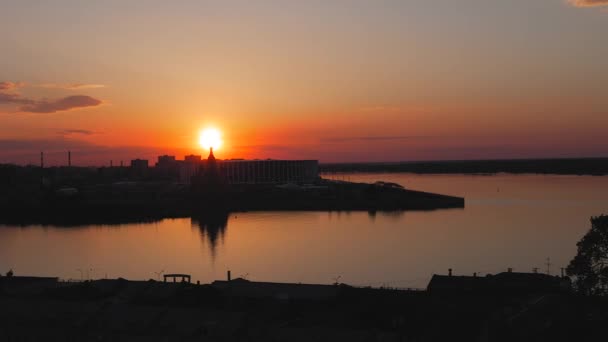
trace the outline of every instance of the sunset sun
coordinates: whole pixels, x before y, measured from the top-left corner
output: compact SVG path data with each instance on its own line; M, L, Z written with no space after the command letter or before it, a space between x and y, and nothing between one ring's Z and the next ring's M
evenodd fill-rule
M220 148L222 144L221 132L215 128L206 128L200 132L199 139L199 145L205 149L209 149L212 148L216 150Z

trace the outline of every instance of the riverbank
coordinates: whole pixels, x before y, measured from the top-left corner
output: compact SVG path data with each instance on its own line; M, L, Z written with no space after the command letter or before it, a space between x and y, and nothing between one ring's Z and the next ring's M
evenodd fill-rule
M4 198L0 207L0 223L21 225L26 224L50 224L73 225L92 223L144 222L168 218L222 215L231 212L258 211L371 211L428 210L455 208L463 208L466 202L463 198L405 189L395 184L378 182L373 184L321 180L317 183L304 185L288 184L279 185L267 184L256 184L232 186L200 192L194 192L186 185L164 182L138 182L103 184L74 188L45 191L39 191L26 196L18 192Z
M462 160L430 161L359 163L330 163L320 164L319 173L346 173L355 172L378 173L404 173L427 174L495 174L499 173L520 174L544 174L567 175L608 175L608 158L562 158L558 159L526 159L482 160Z

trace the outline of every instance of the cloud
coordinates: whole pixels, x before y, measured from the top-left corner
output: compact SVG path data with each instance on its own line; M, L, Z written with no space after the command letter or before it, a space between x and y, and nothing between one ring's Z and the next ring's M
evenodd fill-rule
M93 135L99 133L94 131L83 129L65 129L67 130L60 131L59 134L64 136L71 135Z
M338 143L358 141L389 141L410 140L419 139L423 139L430 138L427 136L358 136L356 137L340 137L322 138L320 141L323 143Z
M24 86L25 84L22 82L18 82L2 81L4 82L0 82L0 91L8 91L16 89Z
M19 88L24 86L24 83L18 82L2 81L4 82L0 82L0 104L19 104L23 105L28 104L32 104L34 101L23 97L18 93L14 91Z
M86 95L74 95L55 100L45 100L37 101L33 104L20 107L20 110L24 112L39 113L52 113L60 111L65 111L78 108L91 107L101 105L102 101Z
M0 89L0 104L16 104L27 105L34 104L33 100L22 97L20 94L16 93L4 92Z
M591 7L604 6L608 6L608 0L569 0L568 2L572 5L578 7Z
M44 88L59 89L76 90L87 89L104 88L105 86L106 85L98 84L94 84L72 83L63 84L49 83L44 83L46 84L41 84L38 86Z
M397 112L402 111L402 108L401 108L397 106L393 106L377 105L379 106L374 106L362 107L358 109L359 111L364 112Z
M23 112L38 113L52 113L60 111L65 111L73 109L88 107L93 107L102 104L101 100L85 95L74 95L52 100L47 99L37 100L22 96L19 92L15 91L17 89L24 86L25 84L21 82L14 82L4 81L0 83L0 104L12 104L21 105L18 109ZM74 86L91 86L87 85L78 84Z
M5 153L13 153L17 154L26 153L35 153L38 151L61 151L76 147L81 148L91 148L95 146L91 143L63 138L59 138L55 139L0 139L0 154Z

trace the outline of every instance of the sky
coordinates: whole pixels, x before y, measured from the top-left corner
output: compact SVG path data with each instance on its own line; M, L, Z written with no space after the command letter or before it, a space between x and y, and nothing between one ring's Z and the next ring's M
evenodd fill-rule
M318 159L322 162L344 162L574 157L608 157L608 0L530 0L326 1L65 1L0 0L0 163L38 163L39 152L44 150L48 164L66 163L66 151L71 149L73 164L101 166L137 158L155 159L157 155L207 154L198 144L199 132L208 126L222 130L224 145L215 153L218 158L253 158Z

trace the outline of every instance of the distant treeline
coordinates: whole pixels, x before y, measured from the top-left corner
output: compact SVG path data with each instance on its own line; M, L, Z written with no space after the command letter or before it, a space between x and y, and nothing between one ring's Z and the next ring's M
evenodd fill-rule
M527 159L505 160L483 160L404 162L388 163L342 163L320 164L320 173L343 172L370 172L374 173L385 172L404 172L426 174L483 174L506 173L522 174L526 173L572 175L608 175L608 158L580 158L576 159Z

